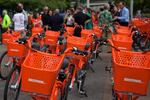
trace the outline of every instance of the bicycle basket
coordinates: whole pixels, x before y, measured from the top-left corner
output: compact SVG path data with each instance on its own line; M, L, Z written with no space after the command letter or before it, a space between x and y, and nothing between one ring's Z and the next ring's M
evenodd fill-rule
M99 29L100 30L96 29L91 30L83 29L82 29L81 33L81 37L86 38L87 38L91 35L92 36L93 32L99 39L102 35L102 31Z
M81 37L86 38L88 38L89 35L93 33L93 30L82 29L81 33Z
M79 37L71 36L67 38L67 48L77 47L78 49L83 50L84 50L87 43L87 40L83 38Z
M74 27L66 27L67 32L72 35L73 35L74 31Z
M132 23L133 25L138 27L144 24L144 21L142 19L138 19L136 18L132 20Z
M131 29L128 27L118 26L116 29L117 33L123 35L130 35L131 33Z
M64 59L64 56L58 56L54 54L49 54L41 52L31 52L33 53L29 53L24 62L22 65L21 71L22 73L22 89L23 91L37 93L46 95L50 95L51 92L54 84L56 80L58 73L61 67L61 65Z
M56 45L59 35L59 32L51 31L46 31L46 36L45 40L46 44L52 45Z
M25 57L27 53L27 48L22 44L18 44L18 43L13 41L12 43L12 41L8 41L7 47L8 51L8 56L17 57Z
M150 23L145 23L142 25L138 26L139 30L143 33L150 33Z
M115 47L119 48L117 49L126 50L131 50L132 48L132 38L128 36L116 34L114 34L116 35L112 34L112 41Z
M112 56L113 54L113 68L114 82L114 86L115 90L122 92L129 92L135 94L142 95L146 95L149 79L150 72L149 61L149 56L145 54L139 53L141 52L124 51L117 51L113 49Z
M37 27L33 27L32 30L32 34L41 33L43 32L43 28Z
M6 32L2 34L3 39L2 37L2 43L7 45L9 40L10 41L12 42L18 39L19 38L19 34L21 33L15 32L12 33Z

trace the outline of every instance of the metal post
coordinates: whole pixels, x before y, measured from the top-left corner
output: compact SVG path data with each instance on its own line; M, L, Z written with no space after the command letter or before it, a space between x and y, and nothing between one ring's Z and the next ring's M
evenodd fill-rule
M86 0L87 2L87 8L91 7L90 6L90 0Z
M131 21L133 17L133 10L134 4L134 0L130 0L130 9Z

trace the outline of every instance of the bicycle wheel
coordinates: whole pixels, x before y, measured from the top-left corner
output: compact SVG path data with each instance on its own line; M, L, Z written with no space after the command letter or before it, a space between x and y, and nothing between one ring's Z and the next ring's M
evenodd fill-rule
M118 97L114 90L112 88L112 100L118 100Z
M70 89L69 88L69 87L71 83L74 70L74 66L72 65L70 65L69 73L68 76L69 74L68 79L65 85L63 95L61 100L67 100L68 98L68 94Z
M54 90L51 95L50 100L62 100L62 92L61 88L55 87L54 85Z
M79 71L78 70L77 77L77 88L79 92L80 95L85 95L83 96L87 97L86 90L85 92L84 87L86 76L86 71L87 70L83 69Z
M12 68L13 62L13 58L12 57L8 57L7 55L7 51L3 52L0 58L0 78L3 78L1 79L6 80Z
M15 66L15 64L12 65L14 66L9 75L6 81L5 87L4 90L4 100L18 100L19 95L21 86L21 80L19 83L18 81L20 73L20 69L19 68Z

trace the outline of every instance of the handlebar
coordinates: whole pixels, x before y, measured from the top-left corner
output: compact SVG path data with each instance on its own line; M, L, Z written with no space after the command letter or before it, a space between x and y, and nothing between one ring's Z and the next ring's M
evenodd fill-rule
M45 33L39 33L37 34L38 38L44 38L45 37Z
M79 50L78 48L74 47L73 48L72 52L77 55L87 56L88 54L88 52L86 51Z
M99 41L100 45L107 45L113 48L118 51L119 51L121 50L114 46L114 45L112 41L112 40L104 38L100 38L99 40L98 38L98 43Z
M69 48L65 50L64 54L70 53L77 54L75 55L87 56L89 53L86 51L79 50L78 48L74 47L73 48Z
M20 44L26 44L27 43L27 39L29 38L25 37L22 37L24 38L20 38L17 40L15 41L18 42Z

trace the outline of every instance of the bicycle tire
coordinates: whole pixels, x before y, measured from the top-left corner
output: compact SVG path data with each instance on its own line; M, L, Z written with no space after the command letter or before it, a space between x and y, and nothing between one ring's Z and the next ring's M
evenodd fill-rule
M86 75L84 75L81 80L81 89L83 89L85 83ZM77 89L79 89L79 82L77 80Z
M2 74L2 70L1 70L3 66L2 65L3 58L7 55L7 51L6 51L4 52L3 52L0 58L0 78L4 80L6 80L7 79L10 72L6 72L9 74L5 76L3 75Z
M16 64L13 64L13 68L10 73L6 81L6 82L4 90L4 100L10 100L8 99L9 93L8 95L9 86L12 76L13 73L17 70L19 73L20 75L20 69L19 68L14 65ZM14 100L18 100L20 92L21 86L21 82L20 80L18 88L15 90L17 91L15 95Z
M61 88L54 87L54 89L55 89L50 97L50 100L62 100L62 92Z
M68 99L69 87L71 83L72 79L72 77L74 70L74 66L72 65L70 65L69 73L70 73L66 84L64 90L64 94L61 100L67 100Z

